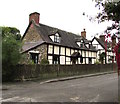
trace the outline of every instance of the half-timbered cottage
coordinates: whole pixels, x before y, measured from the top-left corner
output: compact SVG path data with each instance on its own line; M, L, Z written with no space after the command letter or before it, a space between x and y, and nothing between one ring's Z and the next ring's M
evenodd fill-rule
M29 15L29 24L22 38L23 45L22 49L22 53L26 58L26 62L27 64L28 60L33 60L34 64L35 63L41 64L40 63L42 59L47 59L49 62L49 64L64 64L68 65L73 64L94 64L96 61L97 51L92 45L90 40L89 42L86 38L86 32L85 30L81 32L81 36L56 28L39 23L40 14L36 12L35 12Z
M92 45L98 50L97 55L97 59L100 60L100 55L104 53L105 55L104 59L103 60L104 65L106 63L110 63L115 62L115 54L113 52L113 48L116 42L116 40L115 36L112 36L112 42L106 43L105 40L105 35L100 35L99 38L95 37L92 39Z

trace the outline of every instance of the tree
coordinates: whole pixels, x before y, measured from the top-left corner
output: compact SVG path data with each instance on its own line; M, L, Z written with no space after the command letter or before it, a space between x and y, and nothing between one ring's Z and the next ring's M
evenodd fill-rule
M21 38L20 32L17 28L13 27L1 27L0 28L2 28L2 38L3 38L9 35L13 36L16 40L20 40Z
M3 28L2 37L2 76L4 81L9 79L10 81L12 78L13 66L17 64L18 64L19 61L21 56L20 51L20 46L21 48L20 42L20 38L17 37L18 31L19 33L18 29L9 27L3 27L2 30Z
M118 2L112 2L108 1L102 2L104 1L98 1L96 5L96 8L98 5L100 9L102 5L103 9L100 13L99 12L97 18L101 20L101 21L110 20L117 22L119 22L120 18L120 1Z
M118 30L117 31L116 33L113 33L117 36L119 33L120 35L119 31L119 27L120 15L120 1L118 0L119 1L118 3L117 0L93 0L91 1L95 1L95 7L98 8L99 11L98 12L95 17L89 16L85 14L87 13L83 12L83 15L88 17L90 21L98 21L98 23L100 23L106 21L111 21L109 20L113 21L113 22L112 26L108 26L106 30L104 32L108 34L109 33L114 29Z
M103 1L105 0L99 0L98 2L97 0L95 7L99 7L97 8L101 9L99 13L97 14L96 19L97 19L99 23L104 21L109 20L107 21L111 20L114 22L111 27L110 25L105 31L105 32L110 31L114 29L119 30L119 26L120 16L120 1L118 2L108 1L110 0L106 1L108 0ZM114 33L118 35L119 33L119 31L116 31L118 32Z
M100 56L99 60L103 65L104 58L106 57L105 52L101 52L103 53L99 54L99 58Z

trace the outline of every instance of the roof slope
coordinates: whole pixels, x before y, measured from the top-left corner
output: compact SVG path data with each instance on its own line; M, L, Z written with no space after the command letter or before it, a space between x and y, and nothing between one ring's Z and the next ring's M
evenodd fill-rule
M75 43L78 41L82 39L84 39L82 40L86 43L88 43L90 42L86 39L78 35L68 32L65 31L60 29L48 26L47 25L39 24L39 26L37 25L35 25L36 28L39 33L40 34L41 34L43 38L46 43L51 43L64 46L75 48L78 48L87 50L89 49L86 47L81 48ZM57 33L60 35L61 39L60 43L55 43L51 40L49 36L52 34L54 34ZM97 50L91 45L91 48L90 46L89 50L95 50L93 51Z
M33 22L32 22L35 27L37 31L41 36L44 42L53 44L60 45L68 47L81 49L88 50L96 51L96 49L91 45L90 44L90 48L88 48L85 46L82 48L77 45L76 42L82 39L86 45L87 43L91 42L86 39L78 35L68 32L65 31L57 28L52 27L42 24L36 25L33 20ZM60 43L56 43L51 40L50 35L56 34L54 33L58 33L60 35L61 39ZM30 24L29 25L24 35L23 34L23 39L26 33L29 28ZM34 45L31 45L31 47L34 47ZM38 45L39 42L35 43ZM31 48L27 45L29 48L29 49Z
M104 41L96 37L94 37L92 41L95 39L96 39L101 46L105 49L106 48L106 44L107 44L107 51L110 51L109 46L110 48L110 43L105 43Z
M24 43L24 45L22 47L22 51L21 52L23 53L38 46L46 42L42 41L38 41L36 42L28 42Z

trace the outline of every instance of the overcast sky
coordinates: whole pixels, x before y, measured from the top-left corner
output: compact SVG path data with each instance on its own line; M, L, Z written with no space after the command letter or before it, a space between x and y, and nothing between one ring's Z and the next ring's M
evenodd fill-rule
M22 35L23 35L29 23L29 14L33 12L39 12L40 14L40 23L48 25L54 27L70 32L77 34L80 34L83 29L85 28L87 33L87 38L91 40L91 36L93 36L97 33L102 34L106 27L111 25L112 24L107 22L105 23L99 24L96 22L91 22L88 20L90 19L85 16L83 16L83 12L84 12L88 15L93 16L98 12L97 8L95 8L95 6L94 2L91 1L93 0L1 0L0 4L0 25L3 26L8 26L15 27L19 29Z

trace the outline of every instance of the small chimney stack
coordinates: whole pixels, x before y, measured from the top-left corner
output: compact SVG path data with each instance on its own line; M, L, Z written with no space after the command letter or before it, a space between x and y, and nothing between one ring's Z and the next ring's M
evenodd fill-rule
M29 24L33 19L37 25L38 23L39 25L39 20L40 14L36 12L32 13L29 15Z
M81 36L85 38L86 40L86 32L84 28L84 31L81 32Z

